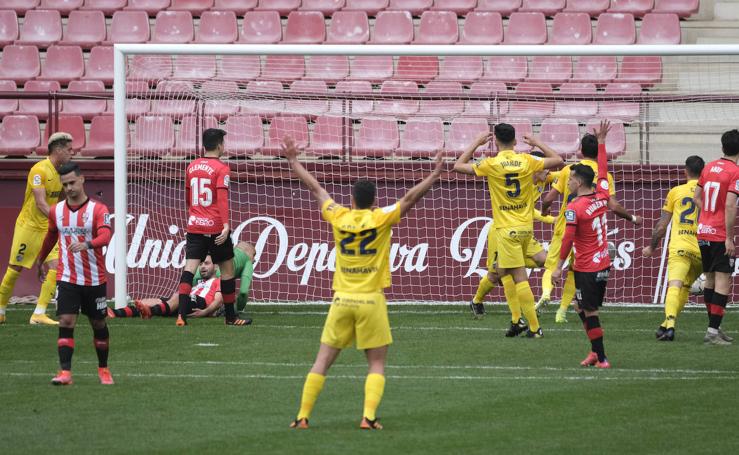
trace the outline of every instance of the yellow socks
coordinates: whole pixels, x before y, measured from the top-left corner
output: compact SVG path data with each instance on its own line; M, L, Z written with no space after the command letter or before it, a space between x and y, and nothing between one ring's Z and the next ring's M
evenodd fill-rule
M674 328L677 316L684 307L687 302L689 288L668 287L665 302L665 314L666 318L663 324L664 328Z
M325 380L325 376L315 373L309 373L304 384L300 409L297 418L299 420L304 418L308 419L313 409L315 403L323 387Z
M473 298L473 303L482 303L486 295L493 289L494 285L489 279L486 274L481 280L479 284L475 295Z
M528 257L526 257L524 261L525 263L525 267L530 269L534 269L539 267L539 266L532 258Z
M521 317L521 308L519 304L518 296L513 278L509 275L505 275L501 279L502 284L503 282L504 292L511 314L512 322L517 323Z
M385 383L385 377L382 375L374 373L369 373L365 383L364 417L370 420L376 420L376 411L383 396Z
M4 315L11 296L16 282L20 274L20 272L8 267L0 285L0 315Z
M56 270L49 270L43 283L42 284L34 314L45 314L48 305L54 295L56 287Z
M680 297L680 304L678 308L677 312L678 316L682 311L688 302L690 293L690 287L683 287L681 288Z
M552 273L549 269L545 269L542 278L542 298L546 298L549 299L553 290Z
M539 324L535 309L535 300L529 284L526 280L515 285L516 292L520 306L520 308L529 324L529 328L532 332L536 332L539 328Z
M574 277L574 273L568 272L563 289L562 298L560 305L560 310L567 310L571 304L574 298L576 290Z

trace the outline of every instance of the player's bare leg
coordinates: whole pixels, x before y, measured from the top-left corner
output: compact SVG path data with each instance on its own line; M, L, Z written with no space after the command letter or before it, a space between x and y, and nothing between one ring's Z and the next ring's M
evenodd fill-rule
M368 363L368 375L365 384L365 394L363 416L360 425L360 429L373 430L379 430L384 429L376 415L376 411L381 401L384 392L385 380L384 372L388 348L388 345L380 347L365 350Z
M13 291L16 282L22 270L21 266L9 265L0 284L0 324L4 324L6 320L6 309Z
M42 282L36 306L32 315L30 318L29 323L33 325L48 325L57 326L58 322L49 317L46 313L48 305L54 296L56 289L56 284L58 260L54 259L45 262L49 269L44 276L38 276Z
M192 289L192 283L194 278L194 274L200 264L200 259L186 259L185 265L182 273L178 287L178 299L179 303L178 310L178 317L176 323L177 326L183 326L187 325L186 319L188 314L190 313L190 293Z
M290 428L301 429L308 429L308 420L318 397L324 385L326 374L341 352L340 349L321 343L313 365L305 381L302 393L300 407L296 419L290 424Z
M731 291L731 276L729 273L716 272L711 273L714 286L709 308L709 324L703 343L715 345L730 345L734 339L724 333L720 327L724 314L729 294ZM706 286L708 286L708 274L707 272Z
M75 345L74 336L74 330L76 323L77 315L73 314L64 314L59 316L59 333L57 343L60 366L60 370L55 377L52 378L51 383L54 385L72 385L71 364Z

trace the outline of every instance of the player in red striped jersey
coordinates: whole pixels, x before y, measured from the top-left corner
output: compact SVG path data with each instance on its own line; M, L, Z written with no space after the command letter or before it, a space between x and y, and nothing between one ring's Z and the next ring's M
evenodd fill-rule
M591 167L580 164L572 166L568 186L571 194L578 195L567 206L565 214L566 228L562 243L559 262L552 275L553 281L561 279L564 263L569 256L574 242L575 258L573 267L576 287L576 311L582 321L591 345L591 352L581 363L582 367L594 365L598 368L611 368L604 351L603 332L600 323L598 310L604 299L611 262L608 250L606 214L610 197L605 140L611 124L604 119L595 133L598 143L598 174L594 192L593 183L595 175Z
M190 310L190 296L194 274L200 263L209 255L220 268L225 320L226 325L245 326L251 323L251 319L241 319L237 317L235 307L235 280L233 243L230 237L229 210L230 167L219 159L224 154L224 130L211 128L203 132L202 141L205 151L204 155L189 164L186 171L186 196L188 207L188 218L186 240L186 263L180 278L178 289L179 296L177 326L184 326Z
M709 317L709 325L704 340L705 344L728 345L734 340L722 332L720 327L731 290L731 276L734 270L735 255L734 232L737 198L739 194L739 167L737 163L739 156L739 131L735 129L723 134L721 139L724 157L706 164L702 172L694 196L694 201L701 211L698 220L697 238L701 253L705 280L704 295Z
M91 324L98 361L98 375L102 384L113 384L114 382L107 365L109 346L109 333L106 323L106 276L105 261L102 250L110 241L112 234L109 210L102 202L89 199L84 190L85 180L77 163L69 162L58 169L66 199L50 207L48 229L37 263L41 269L45 268L45 259L57 242L59 246L59 258L57 270L57 313L59 320L58 352L61 370L51 381L56 385L67 385L72 383L71 362L74 349L74 329L78 313L86 314Z

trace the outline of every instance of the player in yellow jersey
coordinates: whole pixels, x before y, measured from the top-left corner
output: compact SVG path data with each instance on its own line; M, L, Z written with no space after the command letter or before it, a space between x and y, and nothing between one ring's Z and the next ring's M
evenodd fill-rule
M515 129L509 124L501 123L495 126L493 135L487 134L477 138L475 142L480 145L487 143L494 137L496 145L499 151L495 157L487 157L473 164L468 163L477 147L471 146L458 158L454 166L456 172L487 178L492 207L495 250L493 261L497 266L497 271L503 285L507 302L511 311L512 320L511 327L505 336L515 336L525 331L527 337L536 338L543 336L534 307L534 297L528 282L528 278L525 266L528 246L533 234L533 224L535 193L534 174L544 169L550 169L561 165L563 161L557 153L533 137L525 137L524 141L530 146L539 148L544 154L545 158L515 152ZM528 327L521 317L521 312L528 322ZM489 280L495 277L488 275Z
M685 172L687 183L676 186L669 191L660 218L652 233L650 244L643 249L643 257L652 257L671 222L668 263L668 287L665 303L665 319L656 332L657 341L674 341L676 319L688 301L691 285L701 274L703 269L696 233L699 210L693 199L698 180L705 165L704 160L698 156L689 156L685 163Z
M551 189L542 199L542 213L548 213L551 205L558 196L562 195L560 210L558 214L552 239L549 248L545 265L545 271L542 278L542 295L536 306L537 312L550 302L554 284L552 280L552 274L559 260L560 249L566 225L564 215L566 206L576 195L570 193L568 186L571 164L561 170ZM564 286L560 306L556 313L555 322L560 323L567 323L566 313L575 296L574 272L568 271ZM597 161L598 145L597 138L592 134L586 134L581 140L581 146L580 151L584 158L578 163L591 167L597 176ZM642 223L641 217L632 215L625 209L621 205L615 197L615 188L613 176L609 172L608 177L611 196L608 203L608 208L618 216L628 220L637 225Z
M48 226L49 207L58 202L63 187L57 169L70 160L72 153L72 136L67 133L59 132L51 135L48 140L49 157L35 164L29 171L23 205L15 225L8 267L0 285L0 324L5 323L7 306L22 268L30 269L34 264L43 242ZM44 278L35 310L30 319L31 324L59 325L46 315L46 309L54 294L56 286L56 266L58 251L56 246L46 259L49 269Z
M292 170L310 191L317 201L324 219L331 224L336 250L336 268L333 279L334 297L326 319L317 356L304 384L299 412L290 428L308 429L308 420L325 381L326 373L343 349L355 343L357 348L365 351L369 367L365 385L364 413L360 424L361 429L383 429L375 415L384 391L385 382L384 369L388 347L392 341L383 289L391 285L389 256L391 244L392 228L431 187L440 177L442 170L442 153L437 154L434 171L410 190L398 202L383 208L374 208L376 189L375 184L366 180L355 181L352 190L352 208L347 208L337 204L297 159L298 150L290 138L284 138L283 151Z

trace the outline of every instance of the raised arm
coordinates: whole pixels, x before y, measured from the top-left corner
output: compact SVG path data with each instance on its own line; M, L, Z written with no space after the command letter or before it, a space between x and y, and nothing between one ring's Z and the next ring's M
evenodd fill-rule
M563 158L558 153L534 136L525 135L523 139L525 143L532 147L540 149L545 156L543 160L544 169L549 169L561 166L564 162Z
M453 168L455 172L471 175L476 175L473 166L469 163L476 149L492 140L493 134L488 132L479 135L468 147L456 161Z
M643 221L642 217L637 215L632 215L628 210L624 208L614 196L610 196L608 202L608 208L619 217L629 221L636 225L641 225Z
M649 246L644 247L642 253L644 257L651 257L655 250L659 248L659 243L665 235L672 216L672 213L663 210L660 218L653 230Z
M429 175L407 192L399 202L400 206L400 215L404 216L431 187L440 177L443 169L442 152L438 152L435 158L435 168Z
M598 142L598 158L597 156L598 169L597 182L599 187L602 179L608 180L608 162L606 148L606 139L607 135L610 130L610 122L605 119L600 122L599 128L593 132L594 133Z
M291 168L301 181L310 191L318 203L319 207L322 207L325 202L330 199L330 196L311 173L307 171L297 158L298 150L293 140L289 137L283 138L282 151L286 157Z

